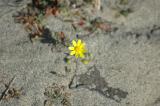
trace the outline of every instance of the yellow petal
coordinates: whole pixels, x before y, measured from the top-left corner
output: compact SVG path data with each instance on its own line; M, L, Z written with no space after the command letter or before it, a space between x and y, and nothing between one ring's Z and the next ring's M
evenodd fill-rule
M77 45L75 40L72 40L73 47L74 46L76 46Z
M85 43L81 43L80 46L84 48L85 48Z
M78 46L79 44L79 47L82 43L83 42L79 39L77 43Z
M67 49L71 50L74 50L74 47L70 47Z
M75 53L75 51L71 51L70 54L70 55L74 55Z

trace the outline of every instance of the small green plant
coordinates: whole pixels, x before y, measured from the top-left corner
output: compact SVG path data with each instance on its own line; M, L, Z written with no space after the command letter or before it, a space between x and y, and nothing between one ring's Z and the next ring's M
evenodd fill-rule
M114 8L117 12L117 14L115 14L116 19L117 18L123 15L123 16L127 17L129 14L133 12L133 7L132 9L131 4L134 5L131 3L134 3L133 0L117 0L115 3L115 8Z
M121 10L120 13L121 14L126 17L127 16L131 13L134 12L129 8L125 10Z
M129 0L121 0L119 1L121 5L127 5L129 2Z
M45 100L44 105L47 106L48 106L47 103L48 103L52 106L51 104L55 104L53 105L57 106L58 104L62 104L64 106L71 106L71 104L69 100L69 98L71 95L71 94L65 91L65 87L61 85L56 84L54 83L53 85L46 88L44 94L47 98L47 100Z

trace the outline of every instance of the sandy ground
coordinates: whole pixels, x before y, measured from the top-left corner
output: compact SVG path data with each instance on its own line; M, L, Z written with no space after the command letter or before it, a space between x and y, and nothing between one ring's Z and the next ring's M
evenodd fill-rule
M9 99L8 102L4 100L0 101L0 106L44 106L44 102L47 98L44 94L46 88L50 86L54 83L65 86L67 91L71 93L70 101L73 106L160 106L160 33L160 0L135 0L133 8L136 10L127 17L121 16L118 18L114 18L115 10L111 10L106 0L103 4L105 12L96 15L101 15L113 23L118 29L117 31L113 31L109 33L105 33L98 31L92 35L83 39L86 43L88 50L93 54L94 60L87 65L78 63L77 75L73 80L72 87L70 90L68 87L75 70L75 64L66 64L63 59L67 50L62 45L60 52L55 50L51 51L52 46L48 46L48 44L38 42L32 43L28 40L27 34L22 25L15 23L11 15L23 6L17 7L4 6L0 7L0 80L0 93L2 93L5 89L4 83L8 83L15 75L16 77L12 86L18 89L22 87L23 94L18 98ZM53 17L49 17L46 21L47 26L54 32L57 31L63 31L72 38L75 38L73 29L70 24L61 21ZM52 71L56 72L63 76L57 76L50 73ZM71 71L66 72L64 67L68 67ZM4 5L4 1L0 1L0 5ZM81 86L77 86L76 84L82 84ZM26 1L21 2L25 4Z

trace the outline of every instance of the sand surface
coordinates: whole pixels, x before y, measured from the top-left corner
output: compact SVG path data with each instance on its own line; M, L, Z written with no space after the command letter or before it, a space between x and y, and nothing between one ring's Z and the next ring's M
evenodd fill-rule
M66 64L63 60L65 56L66 48L60 45L58 47L62 51L51 50L52 46L45 43L37 42L31 43L27 37L28 33L24 30L23 25L15 23L12 15L26 5L27 0L22 1L18 6L11 2L12 6L10 6L2 0L0 2L0 76L0 96L5 89L4 84L8 83L15 75L16 77L12 85L12 86L18 89L22 87L22 95L18 98L12 98L7 101L4 100L0 101L0 106L44 106L44 102L47 98L44 94L46 88L50 86L54 83L65 86L67 92L71 92L70 101L73 106L160 106L160 0L136 0L131 6L135 11L126 17L122 16L118 18L114 17L115 12L108 4L110 0L103 1L103 13L97 14L97 16L102 16L109 21L111 21L118 30L105 33L98 31L88 37L84 38L88 49L92 54L94 58L87 66L78 62L77 76L73 79L72 88L67 88L73 76L76 65L74 64ZM52 32L61 31L65 32L71 39L75 38L76 33L70 24L53 17L48 17L46 20L46 24ZM63 76L57 76L49 72L56 72ZM65 68L66 66L70 71L66 73ZM49 106L46 103L45 106ZM57 104L52 106L58 106Z

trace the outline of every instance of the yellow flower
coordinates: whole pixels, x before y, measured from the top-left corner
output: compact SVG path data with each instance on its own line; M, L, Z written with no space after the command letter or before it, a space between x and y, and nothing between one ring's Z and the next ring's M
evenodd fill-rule
M86 51L85 44L85 43L80 40L79 38L77 42L74 40L72 40L72 47L71 45L68 49L70 50L70 55L73 56L73 54L76 58L81 57L79 58L84 58L85 56Z

